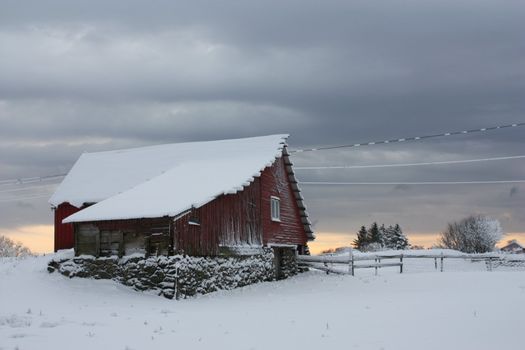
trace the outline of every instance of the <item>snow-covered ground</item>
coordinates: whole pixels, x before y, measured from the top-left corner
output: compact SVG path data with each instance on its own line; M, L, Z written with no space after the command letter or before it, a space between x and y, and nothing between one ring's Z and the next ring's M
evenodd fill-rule
M206 349L441 349L523 349L522 329L525 323L525 272L523 268L499 268L487 273L484 263L473 263L461 260L445 260L445 273L435 272L433 260L407 260L404 274L399 274L397 268L384 268L374 277L372 270L359 270L356 277L310 272L284 281L258 284L232 291L216 293L191 299L176 301L137 292L112 281L69 279L58 274L48 274L46 270L49 256L19 260L0 259L0 349Z

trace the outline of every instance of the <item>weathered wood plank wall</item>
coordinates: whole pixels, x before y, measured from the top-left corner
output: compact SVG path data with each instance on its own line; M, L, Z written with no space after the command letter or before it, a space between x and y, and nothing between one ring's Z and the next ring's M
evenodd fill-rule
M171 218L166 217L162 218L125 220L90 222L79 223L75 225L75 234L76 242L75 251L77 255L85 254L106 256L109 255L127 255L135 253L154 254L166 254L170 251L172 242L170 230ZM97 237L96 244L93 237Z

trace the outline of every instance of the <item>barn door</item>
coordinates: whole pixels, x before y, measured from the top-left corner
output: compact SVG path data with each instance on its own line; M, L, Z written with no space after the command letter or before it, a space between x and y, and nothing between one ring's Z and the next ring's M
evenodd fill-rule
M75 255L84 255L82 254L90 255L99 256L99 231L97 227L93 225L87 224L79 224L76 229L75 236Z
M123 251L123 232L115 230L101 230L100 233L100 245L99 254L102 256L108 256L117 255L122 256L124 252Z
M146 238L146 252L147 256L151 256L168 255L171 246L170 229L170 225L164 226L154 227L150 228L149 234Z

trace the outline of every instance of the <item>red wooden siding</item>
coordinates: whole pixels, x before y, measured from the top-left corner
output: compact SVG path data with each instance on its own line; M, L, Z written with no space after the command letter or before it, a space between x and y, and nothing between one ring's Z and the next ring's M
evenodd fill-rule
M262 242L262 231L260 211L260 179L256 178L252 184L236 194L222 195L200 208L193 210L176 221L174 234L175 238L175 249L191 255L218 255L221 246L228 247L243 245L253 245L260 246ZM190 219L199 221L200 226L188 224Z
M285 169L284 160L280 157L272 166L265 169L260 177L242 191L231 195L223 195L211 202L198 209L193 210L176 221L174 230L175 242L175 250L191 255L218 255L221 246L232 247L242 245L290 244L303 246L307 245L307 238L300 217L300 212ZM270 199L272 195L280 198L280 222L271 221L271 214ZM201 226L189 225L190 219L198 221Z
M303 224L300 219L300 213L286 170L283 157L276 160L272 166L264 170L261 176L261 200L262 206L261 211L263 227L263 238L264 244L287 244L306 245L307 239ZM280 198L280 222L271 221L271 195Z
M61 249L69 249L74 247L74 231L73 224L63 224L62 220L71 215L79 211L80 209L67 203L61 203L55 210L54 217L54 248L55 252Z

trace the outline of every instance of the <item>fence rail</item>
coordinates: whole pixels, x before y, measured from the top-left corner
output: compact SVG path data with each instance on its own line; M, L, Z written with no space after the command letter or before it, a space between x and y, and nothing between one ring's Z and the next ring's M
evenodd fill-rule
M442 253L438 254L385 254L355 255L351 252L347 255L333 256L329 255L313 256L301 255L297 256L298 263L303 266L310 267L324 271L328 273L347 274L355 275L355 269L368 268L374 268L376 276L379 268L388 267L399 267L400 273L403 273L404 259L434 259L435 270L438 270L438 260L439 262L439 271L444 272L444 259L459 259L475 261L486 261L487 271L492 271L494 261L507 260L500 255L494 254L446 254ZM335 269L331 266L332 264L348 265L348 272ZM399 258L399 262L382 262L382 260L390 260ZM525 262L524 260L519 260Z

